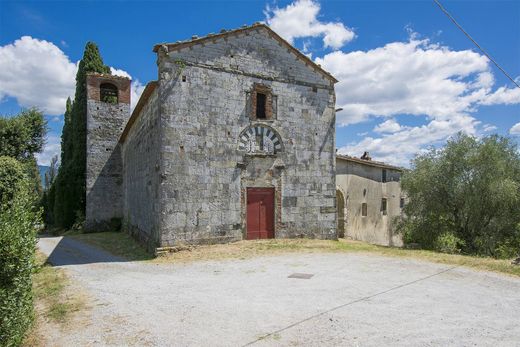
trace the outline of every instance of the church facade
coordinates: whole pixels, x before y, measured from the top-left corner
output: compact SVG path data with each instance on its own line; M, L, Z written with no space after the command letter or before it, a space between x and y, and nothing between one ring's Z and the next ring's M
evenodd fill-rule
M227 242L245 239L307 237L325 239L336 239L335 124L335 105L334 78L262 23L180 42L155 45L154 51L157 55L158 79L148 84L131 115L129 105L129 80L120 77L92 74L87 77L87 201L86 228L91 230L106 229L121 222L123 228L156 251L189 244Z

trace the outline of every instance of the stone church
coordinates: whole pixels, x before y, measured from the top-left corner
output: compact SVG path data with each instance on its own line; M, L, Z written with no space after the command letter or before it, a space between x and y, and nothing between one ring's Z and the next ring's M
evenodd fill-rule
M152 50L157 54L158 80L148 83L135 108L130 115L130 80L116 76L89 74L87 78L87 192L86 229L97 230L113 228L121 222L122 228L146 244L150 250L160 251L187 244L226 242L247 239L307 237L325 239L336 239L335 126L335 84L337 80L265 25L257 24L201 37L193 36L190 40L156 45Z

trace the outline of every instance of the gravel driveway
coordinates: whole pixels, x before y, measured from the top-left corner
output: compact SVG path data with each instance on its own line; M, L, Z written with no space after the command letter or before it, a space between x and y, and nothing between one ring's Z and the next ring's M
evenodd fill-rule
M91 299L90 308L83 313L85 325L54 340L52 345L99 346L279 346L520 346L520 279L497 274L438 264L366 254L332 253L290 254L241 260L230 260L176 264L156 264L149 262L128 262L75 240L49 237L39 240L40 250L49 255L52 263L66 269L75 282L85 289ZM310 274L311 278L287 278L293 274Z

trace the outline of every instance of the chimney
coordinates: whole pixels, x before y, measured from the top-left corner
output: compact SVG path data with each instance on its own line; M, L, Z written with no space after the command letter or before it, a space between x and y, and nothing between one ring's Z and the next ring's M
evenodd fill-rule
M365 151L361 157L360 158L360 159L370 161L371 159L370 154L369 156L369 152Z

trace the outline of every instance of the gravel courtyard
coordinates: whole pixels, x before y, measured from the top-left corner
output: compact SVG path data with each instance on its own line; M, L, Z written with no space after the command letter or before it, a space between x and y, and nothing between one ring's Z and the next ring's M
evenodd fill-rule
M50 257L50 262L65 269L74 282L84 289L89 298L88 308L81 312L81 325L72 331L52 333L52 346L337 346L520 346L520 278L438 264L366 254L332 253L288 254L239 260L208 261L183 264L157 264L150 262L128 262L76 240L48 237L39 240L39 249ZM314 275L309 278L288 278L294 274Z

